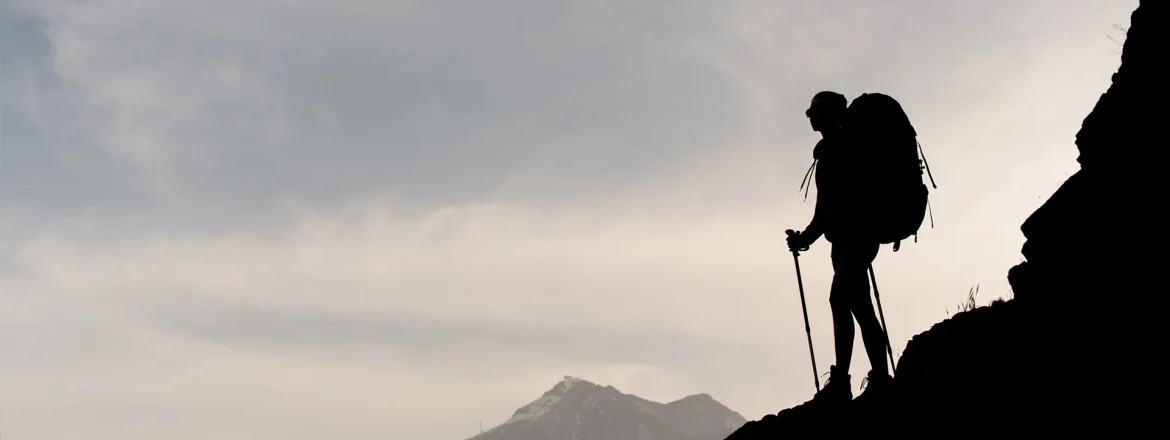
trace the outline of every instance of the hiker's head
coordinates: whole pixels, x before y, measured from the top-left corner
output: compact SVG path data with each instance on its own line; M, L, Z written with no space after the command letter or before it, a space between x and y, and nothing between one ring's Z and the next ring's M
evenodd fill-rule
M838 93L830 91L823 91L818 93L813 97L809 108L805 112L814 131L822 132L831 131L839 128L844 118L848 103L846 98L842 95Z

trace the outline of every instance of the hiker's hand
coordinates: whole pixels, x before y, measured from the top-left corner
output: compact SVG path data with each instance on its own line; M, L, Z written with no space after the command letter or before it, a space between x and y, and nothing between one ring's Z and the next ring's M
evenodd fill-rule
M806 237L798 231L789 230L788 232L787 243L790 251L795 252L807 251L812 243L808 243Z

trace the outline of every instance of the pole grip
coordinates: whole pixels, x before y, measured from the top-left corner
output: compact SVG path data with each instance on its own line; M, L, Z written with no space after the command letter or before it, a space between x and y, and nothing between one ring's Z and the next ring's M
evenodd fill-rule
M797 231L788 228L785 232L788 237L791 238L799 234ZM805 247L799 250L791 250L791 252L794 257L798 257L800 251L807 251L809 247Z

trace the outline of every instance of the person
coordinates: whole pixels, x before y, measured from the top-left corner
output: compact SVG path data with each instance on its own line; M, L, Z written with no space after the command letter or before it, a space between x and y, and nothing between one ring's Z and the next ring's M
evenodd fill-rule
M808 226L788 238L789 249L793 251L805 250L822 236L831 243L831 259L834 272L829 299L832 313L836 364L830 367L829 377L824 386L814 397L814 401L847 401L853 398L849 371L854 343L854 317L857 321L871 366L864 395L877 392L891 380L885 356L886 339L869 297L869 281L867 271L879 251L880 243L860 236L855 225L864 218L864 201L852 195L850 189L864 184L850 160L858 157L849 150L863 144L848 138L842 129L847 109L847 99L842 95L829 90L815 94L806 114L814 131L821 132L822 138L813 149L817 192L813 217Z

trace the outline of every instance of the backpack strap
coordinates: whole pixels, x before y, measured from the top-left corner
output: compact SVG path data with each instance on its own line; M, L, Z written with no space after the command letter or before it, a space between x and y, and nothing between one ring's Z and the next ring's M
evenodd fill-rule
M804 200L807 201L808 191L811 187L813 183L812 177L814 176L813 173L817 164L817 159L814 158L813 162L806 173L805 177L802 180L801 188L797 191L803 190L805 193Z
M926 160L924 152L920 143L916 139L916 143L918 147L920 155L921 155L923 164L925 168L928 177L931 182L933 188L937 190L937 185L936 185L929 167L928 161Z

